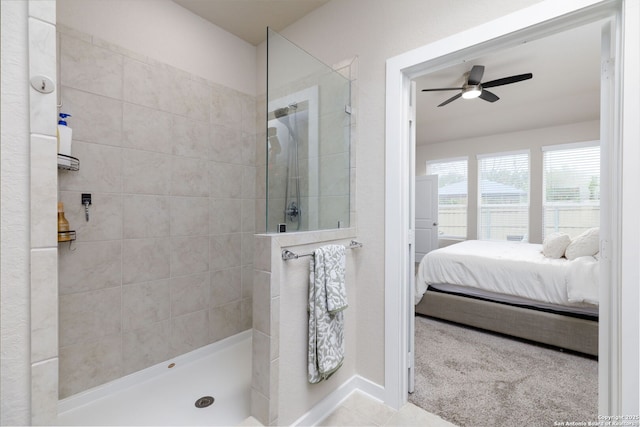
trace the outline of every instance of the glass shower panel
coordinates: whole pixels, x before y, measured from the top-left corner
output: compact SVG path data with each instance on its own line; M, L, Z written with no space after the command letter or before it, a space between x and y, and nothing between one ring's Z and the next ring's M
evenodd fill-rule
M267 47L267 174L266 215L267 233L278 232L285 223L287 232L342 228L350 226L350 81L277 33L268 28Z

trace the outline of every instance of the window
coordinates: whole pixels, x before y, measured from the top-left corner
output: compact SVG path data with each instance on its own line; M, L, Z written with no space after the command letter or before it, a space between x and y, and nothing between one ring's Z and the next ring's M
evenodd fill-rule
M529 205L529 156L528 152L507 153L478 156L479 204L478 238L482 240L499 240L528 241Z
M468 161L466 157L463 159L456 159L435 161L427 163L427 174L432 175L438 175L438 229L440 238L467 238L467 217L468 189L467 168Z
M590 228L599 226L600 218L600 148L598 142L570 144L556 146L543 147L543 229L544 237L553 232L567 232L572 238Z

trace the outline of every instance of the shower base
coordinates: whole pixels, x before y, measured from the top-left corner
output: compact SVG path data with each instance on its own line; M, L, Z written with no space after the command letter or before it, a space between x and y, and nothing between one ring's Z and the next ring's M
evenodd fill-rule
M109 425L113 426L122 425L188 425L229 426L238 425L250 415L251 359L251 329L241 333L114 381L59 401L58 425L81 425L86 426ZM195 403L204 397L213 397L214 402L206 407L198 408ZM175 363L174 367L168 368L170 363Z

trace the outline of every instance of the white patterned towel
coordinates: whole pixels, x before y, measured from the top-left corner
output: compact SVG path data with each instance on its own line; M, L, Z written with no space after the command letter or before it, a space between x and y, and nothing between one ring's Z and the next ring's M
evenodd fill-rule
M310 264L309 298L308 302L309 318L308 379L310 383L317 383L328 378L341 367L344 359L344 315L343 310L347 308L347 304L345 284L345 247L340 245L327 245L316 250Z

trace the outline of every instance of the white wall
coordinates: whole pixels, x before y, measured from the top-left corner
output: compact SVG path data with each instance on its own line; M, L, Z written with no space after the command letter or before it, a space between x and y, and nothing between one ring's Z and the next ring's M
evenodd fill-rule
M334 0L280 32L286 37L326 63L335 64L347 58L358 57L358 83L355 89L359 107L355 113L357 120L356 129L358 144L355 158L357 173L357 198L356 203L358 236L364 245L357 260L357 373L376 384L384 384L384 221L385 83L385 63L388 58L459 32L533 4L538 0L488 0L472 2L453 2L446 0L406 0L400 1L378 0ZM258 93L264 92L264 82L258 82Z
M541 147L551 145L587 141L599 140L600 128L600 121L591 121L559 126L474 138L444 142L436 144L418 146L416 150L416 176L426 174L426 162L430 160L446 159L467 156L469 160L468 183L470 189L478 189L476 156L480 154L497 153L526 149L530 149L530 206L530 220L529 241L533 243L542 243L542 154ZM477 234L477 203L470 199L468 206L468 238L476 238Z
M55 86L56 77L55 56L55 1L2 1L2 88L1 203L2 223L0 305L0 346L2 350L0 365L0 425L47 425L53 423L56 417L58 361L57 354L57 287L56 158L56 92L42 93L29 86L29 76L47 76Z
M256 69L256 47L212 24L169 0L57 0L58 22L135 52L250 95L255 95Z
M17 1L1 1L2 55L2 76L1 119L2 127L0 152L1 164L1 211L2 237L0 249L1 258L0 295L0 346L2 350L0 362L0 425L30 424L29 407L30 386L29 321L29 195L28 191L29 157L29 127L27 33L27 2Z

